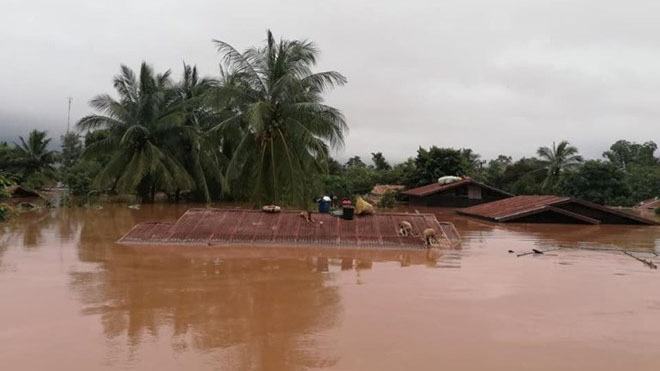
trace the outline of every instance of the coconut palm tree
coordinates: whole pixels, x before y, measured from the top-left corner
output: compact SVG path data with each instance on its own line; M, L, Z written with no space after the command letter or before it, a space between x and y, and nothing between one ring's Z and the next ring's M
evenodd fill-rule
M537 153L544 165L544 169L548 172L542 185L543 189L548 189L556 183L562 171L576 167L583 162L582 156L578 155L578 149L570 144L569 142L564 140L557 145L553 142L552 148L550 148L545 146L538 148Z
M80 130L93 130L102 129L107 131L107 137L91 144L85 150L85 157L111 153L111 158L95 180L96 186L127 192L137 192L143 200L153 200L156 191L163 190L172 192L178 189L190 189L192 185L191 177L176 157L172 143L183 123L185 116L177 91L171 81L169 70L161 74L155 74L152 68L143 62L138 76L129 68L122 65L120 74L114 78L114 86L118 94L118 100L105 93L92 99L90 105L99 112L82 118L77 125Z
M216 123L219 118L215 110L206 105L207 96L216 83L213 79L199 77L196 66L192 67L184 63L184 69L182 80L177 84L176 89L184 114L183 124L179 129L180 135L172 139L181 141L180 145L174 145L183 164L193 177L198 197L202 199L207 203L211 201L211 194L210 190L211 184L221 185L224 181L223 172L226 167L227 159L220 150L220 141L214 133L209 134L205 132Z
M233 114L212 128L211 132L234 132L236 137L228 136L234 151L226 172L227 187L232 181L250 179L249 189L256 203L281 202L304 205L310 200L314 187L313 181L318 173L326 172L329 149L341 147L347 127L344 117L338 109L324 104L322 94L330 88L347 83L345 77L337 72L313 72L319 52L315 45L309 41L285 40L276 41L269 30L265 45L259 48L253 47L241 53L225 41L213 40L224 64L221 86L216 93L216 105Z
M33 188L40 188L50 183L54 183L56 171L54 165L57 160L57 152L47 149L52 138L47 138L47 133L44 131L32 130L29 135L27 141L23 137L19 137L20 143L14 143L14 148L13 153L10 158L10 166L15 169L15 176L19 182Z

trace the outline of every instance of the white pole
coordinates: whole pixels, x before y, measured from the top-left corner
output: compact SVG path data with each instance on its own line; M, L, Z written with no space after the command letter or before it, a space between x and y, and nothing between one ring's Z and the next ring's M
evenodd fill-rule
M68 134L69 133L70 123L70 113L71 109L72 97L68 97L68 107L67 124L67 129L66 133Z

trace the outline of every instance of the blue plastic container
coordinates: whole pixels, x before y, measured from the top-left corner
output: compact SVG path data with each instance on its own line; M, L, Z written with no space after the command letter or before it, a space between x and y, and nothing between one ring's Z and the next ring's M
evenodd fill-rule
M319 212L324 213L329 213L330 211L330 209L331 201L329 201L321 199L321 200L318 201L319 208Z

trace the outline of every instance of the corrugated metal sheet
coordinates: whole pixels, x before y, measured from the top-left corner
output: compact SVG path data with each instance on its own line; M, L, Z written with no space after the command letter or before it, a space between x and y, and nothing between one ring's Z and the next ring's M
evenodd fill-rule
M411 196L422 197L430 195L435 193L444 191L458 187L468 184L472 184L476 186L488 189L494 192L509 196L513 196L514 195L507 192L470 179L465 179L459 181L447 184L434 183L419 187L415 188L402 192L403 194Z
M527 195L523 196L518 196L457 210L459 214L489 219L496 221L514 221L520 218L548 211L556 212L585 222L595 224L600 223L600 221L585 215L567 210L562 205L570 203L577 204L606 213L630 220L632 222L647 224L657 224L652 221L603 206L567 197L548 195Z
M528 215L529 212L545 209L549 205L558 202L569 200L571 198L548 195L537 196L534 195L530 196L518 196L496 201L458 210L459 213L469 215L491 219L498 220L519 215Z
M119 240L120 243L130 244L209 245L295 245L379 248L425 248L422 236L423 229L432 228L437 229L442 237L440 243L441 247L454 247L460 243L460 236L451 223L439 223L433 214L390 213L359 217L351 221L325 214L313 213L313 222L308 222L296 212L283 212L276 214L270 214L255 210L213 209L190 209L175 223L140 223ZM409 221L413 227L414 236L402 237L398 235L398 225L401 220Z

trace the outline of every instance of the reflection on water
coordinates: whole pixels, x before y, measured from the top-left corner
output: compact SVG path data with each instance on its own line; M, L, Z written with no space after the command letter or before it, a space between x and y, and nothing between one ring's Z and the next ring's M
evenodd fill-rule
M643 251L660 251L660 228L650 227L497 224L461 217L446 210L433 210L441 221L453 221L465 240L461 249L410 253L375 253L369 256L329 255L289 250L250 257L230 258L215 248L200 253L193 248L165 252L140 250L117 245L113 242L139 221L177 219L191 205L153 205L134 210L121 206L107 206L102 209L57 209L26 214L0 227L0 357L11 370L43 369L54 364L63 369L142 369L153 366L162 369L294 370L299 369L382 370L403 368L436 369L442 364L454 369L511 369L522 362L538 369L562 369L568 361L562 357L542 358L580 348L581 354L567 358L588 368L614 369L621 365L606 358L611 346L630 356L637 369L652 369L653 350L659 346L660 323L647 319L660 316L660 302L642 293L658 289L658 278L638 263L619 255L569 251L542 258L517 258L506 252L510 249L519 252L540 248L603 246ZM619 334L616 346L602 340L610 330ZM527 347L525 357L510 350ZM571 336L556 330L572 326ZM528 346L541 341L544 351ZM606 327L594 317L609 318ZM533 362L534 358L545 359L542 367ZM483 360L472 357L472 351L483 355ZM625 287L634 287L640 291L627 292Z
M99 315L107 339L125 339L131 351L145 341L150 341L164 331L172 337L172 350L176 352L194 348L201 351L227 349L223 361L234 369L273 369L290 370L334 364L334 355L322 352L323 344L318 344L305 334L318 333L333 326L341 310L337 288L326 285L324 276L306 261L209 261L170 258L132 264L124 263L108 265L105 271L96 273L72 272L72 287L79 293L87 315Z
M291 370L332 365L335 361L333 354L323 351L324 347L307 334L319 333L333 326L341 309L337 288L327 283L327 259L323 270L321 260L315 263L312 259L268 260L253 259L237 260L222 260L216 257L187 257L174 254L143 254L115 245L114 240L99 235L99 231L110 228L117 237L131 225L137 222L130 211L122 209L103 217L86 221L82 226L78 246L78 255L81 262L99 263L102 269L90 272L72 271L71 285L84 305L83 314L99 316L107 339L125 339L130 354L145 341L152 341L165 331L172 339L172 352L182 352L193 348L198 351L223 350L223 363L233 369L260 369ZM148 212L140 218L161 218ZM176 209L175 214L181 214L186 209Z

